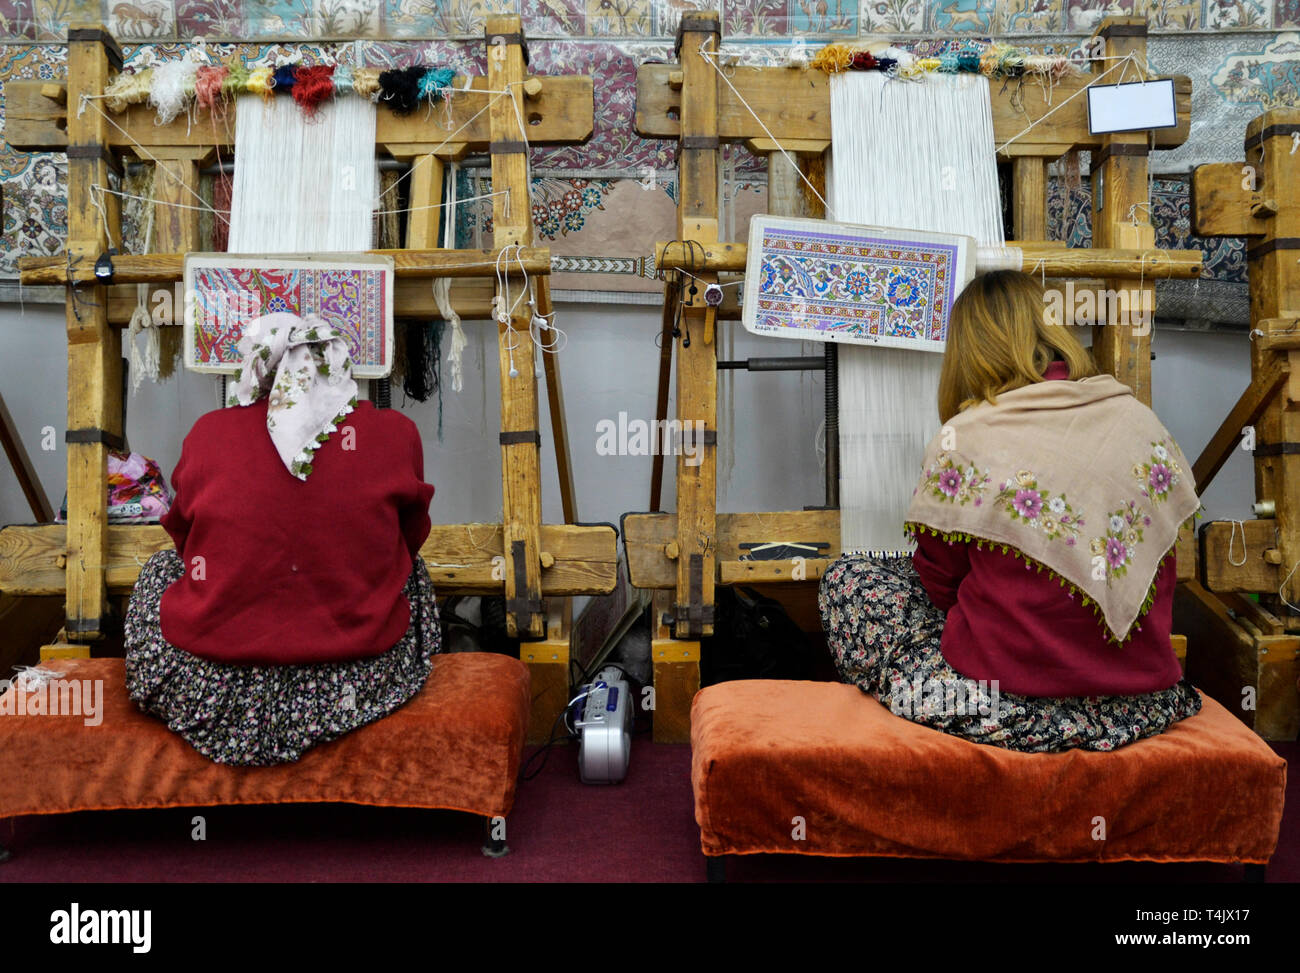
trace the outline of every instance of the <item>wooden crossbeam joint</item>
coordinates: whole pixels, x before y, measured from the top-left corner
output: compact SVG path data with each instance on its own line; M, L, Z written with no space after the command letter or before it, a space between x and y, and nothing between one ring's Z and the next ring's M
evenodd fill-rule
M493 47L508 46L516 46L520 47L525 65L530 64L530 54L526 38L522 30L495 32L489 29L485 33L485 41L490 52Z
M117 41L109 31L101 25L93 26L74 26L69 28L67 38L69 44L80 42L97 42L103 46L110 65L119 73L123 68L123 54Z
M689 33L702 33L720 36L721 32L719 18L716 11L702 10L688 10L682 13L675 39L674 54L680 56L684 36Z
M511 543L511 558L515 581L516 596L506 599L506 611L514 616L519 638L526 639L532 623L532 617L544 611L541 596L529 594L527 579L526 543L520 539Z
M102 443L112 449L124 450L124 440L122 436L99 428L83 428L65 431L65 443L72 444L95 444Z
M689 558L689 584L688 603L675 605L672 612L663 616L662 622L672 629L673 639L687 639L700 637L706 625L713 625L716 620L716 610L713 604L704 604L703 590L704 560L702 554L691 554Z
M539 431L535 430L521 430L517 431L502 431L499 435L499 441L502 446L528 444L540 447L541 439Z

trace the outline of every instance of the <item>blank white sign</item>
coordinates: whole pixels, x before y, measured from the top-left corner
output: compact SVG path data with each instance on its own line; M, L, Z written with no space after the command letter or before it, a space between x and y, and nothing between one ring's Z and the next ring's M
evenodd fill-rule
M1173 79L1167 79L1138 83L1087 87L1090 129L1093 134L1135 131L1175 127L1177 120Z

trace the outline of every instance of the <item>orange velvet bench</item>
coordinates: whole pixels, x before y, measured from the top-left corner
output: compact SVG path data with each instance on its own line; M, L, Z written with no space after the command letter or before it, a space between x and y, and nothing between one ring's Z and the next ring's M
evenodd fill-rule
M19 716L15 685L0 706L0 750L0 818L94 810L286 803L334 803L455 810L485 817L490 827L485 853L504 854L504 845L491 829L492 819L504 819L512 808L530 708L528 668L516 659L492 653L458 653L435 656L432 673L418 696L383 719L308 751L299 762L271 767L234 767L210 762L157 719L143 713L127 698L123 659L100 658L46 662L41 668L58 670L66 693L74 682L102 680L101 722L94 726L84 707L71 715L70 694L59 704L60 715L30 714L28 692Z
M833 683L749 680L716 684L697 693L691 713L692 769L696 816L711 881L724 879L726 856L766 853L1052 863L1133 861L1246 863L1248 880L1260 880L1277 843L1284 801L1286 762L1220 704L1205 696L1202 712L1159 735L1111 752L1020 753L959 739L901 718L853 686Z

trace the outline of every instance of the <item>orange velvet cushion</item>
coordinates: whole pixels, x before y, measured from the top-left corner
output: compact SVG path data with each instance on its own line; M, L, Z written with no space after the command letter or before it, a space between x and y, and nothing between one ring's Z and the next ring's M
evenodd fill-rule
M799 853L831 856L878 856L1018 862L1071 862L1116 860L1266 862L1276 847L1283 807L1286 763L1228 711L1208 697L1201 713L1156 736L1111 752L1020 753L957 738L898 717L853 686L830 683L752 680L719 684L698 692L692 709L693 785L704 854ZM1104 820L1105 840L1096 840L1100 818Z
M234 767L210 762L157 719L140 711L127 697L122 659L67 660L45 663L43 667L61 670L61 680L104 680L101 725L88 726L84 715L0 715L0 817L103 809L248 804L329 802L462 810L483 816L506 815L512 807L530 705L528 669L516 659L489 653L435 655L433 670L422 691L403 707L383 719L308 751L299 762L271 767Z

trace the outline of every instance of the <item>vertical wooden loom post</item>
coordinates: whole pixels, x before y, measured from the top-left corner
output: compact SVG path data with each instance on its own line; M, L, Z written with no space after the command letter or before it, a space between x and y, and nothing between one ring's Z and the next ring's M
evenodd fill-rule
M108 325L108 287L98 284L76 288L69 285L67 297L68 380L67 481L68 504L65 630L70 643L91 643L105 637L109 605L106 586L107 540L107 452L123 445L122 363L120 331ZM108 84L110 67L121 70L121 51L105 28L73 26L68 33L68 258L79 265L93 264L121 237L118 198L93 187L107 187L111 156L106 119L98 110L79 111L80 94L99 95Z
M1252 326L1274 334L1300 330L1300 150L1294 149L1300 130L1300 109L1276 109L1251 120L1246 129L1246 165L1241 175L1253 172L1266 232L1247 239ZM1300 348L1278 349L1259 341L1251 343L1252 380L1257 380L1279 355L1290 363L1290 378L1266 406L1256 434L1255 463L1256 500L1274 500L1278 548L1281 553L1281 573L1284 578L1300 557ZM1295 604L1300 587L1293 576L1284 595ZM1242 217L1252 216L1250 209L1238 210ZM1272 600L1280 602L1276 592L1268 592Z
M532 309L525 296L512 311L510 324L499 324L499 356L501 395L501 438L505 585L508 633L513 637L535 640L546 636L546 619L541 598L540 525L541 520L539 411L530 325ZM529 199L526 131L521 130L525 78L524 41L519 16L489 17L486 24L488 89L511 94L494 96L490 109L492 192L504 193L493 198L494 246L532 245L533 233ZM515 305L524 281L517 275L507 287L500 288L497 295Z
M1253 424L1256 500L1273 502L1274 518L1245 522L1240 529L1259 540L1243 553L1229 558L1225 535L1238 527L1225 523L1203 525L1200 536L1202 580L1179 589L1175 609L1187 622L1191 638L1188 673L1198 686L1222 702L1266 740L1293 740L1300 729L1300 619L1289 614L1278 593L1300 556L1300 300L1300 150L1300 109L1271 109L1246 126L1245 161L1197 166L1192 179L1192 230L1203 237L1247 237L1252 328L1250 385L1197 461L1198 480L1209 481ZM1247 690L1254 692L1254 706L1242 705ZM1293 579L1286 587L1292 602L1297 587ZM1258 592L1258 604L1239 593Z
M1015 156L1012 161L1012 213L1014 237L1017 241L1036 241L1048 239L1047 212L1047 159L1041 156Z
M1092 153L1093 225L1092 247L1149 250L1156 244L1150 218L1148 183L1150 132L1112 133L1103 136L1101 149ZM1107 290L1120 296L1120 301L1107 303L1112 311L1137 316L1138 325L1131 318L1121 323L1111 320L1094 327L1093 354L1098 366L1132 389L1139 401L1151 405L1150 332L1154 319L1154 283L1106 279ZM1108 81L1145 79L1147 75L1146 43L1147 29L1145 18L1112 18L1104 21L1095 35L1104 41L1104 71L1120 63L1117 59L1132 55L1137 63L1117 69Z
M654 739L661 742L684 742L689 739L689 708L699 685L699 639L713 633L716 566L716 405L717 372L714 310L705 303L705 288L717 275L701 272L681 281L682 336L677 365L677 411L684 436L691 436L696 444L692 463L680 448L677 463L677 585L672 614L674 640L656 640L652 646L656 708ZM677 239L709 245L718 241L718 78L702 51L716 57L721 43L717 12L684 12L678 31L676 47L683 74L678 170Z

